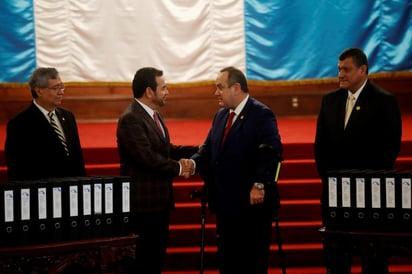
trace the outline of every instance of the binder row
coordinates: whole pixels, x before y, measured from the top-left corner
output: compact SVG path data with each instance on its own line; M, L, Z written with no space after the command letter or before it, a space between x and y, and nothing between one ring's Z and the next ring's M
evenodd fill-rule
M130 178L125 176L93 176L91 177L76 177L29 181L17 181L0 184L0 216L1 224L0 246L9 246L39 244L102 237L111 237L131 234L130 196Z
M322 202L322 212L324 224L327 228L351 230L403 231L411 231L412 227L411 186L412 172L403 172L372 170L341 170L329 173L323 184L327 199Z

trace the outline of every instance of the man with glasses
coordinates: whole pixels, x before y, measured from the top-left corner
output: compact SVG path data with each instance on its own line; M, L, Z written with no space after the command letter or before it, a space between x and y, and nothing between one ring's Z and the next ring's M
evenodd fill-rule
M9 120L7 124L7 133L5 145L5 151L8 170L8 177L9 181L16 180L28 180L58 177L85 176L85 167L78 132L77 125L73 113L66 109L60 107L63 97L65 89L58 72L55 68L37 68L30 77L29 81L29 85L33 100L30 106Z

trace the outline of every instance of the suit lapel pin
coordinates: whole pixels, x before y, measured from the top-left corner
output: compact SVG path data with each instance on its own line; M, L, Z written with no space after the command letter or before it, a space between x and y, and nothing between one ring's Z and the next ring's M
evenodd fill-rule
M242 121L244 119L244 115L242 115L239 117Z
M362 108L360 106L356 106L356 110L358 111Z

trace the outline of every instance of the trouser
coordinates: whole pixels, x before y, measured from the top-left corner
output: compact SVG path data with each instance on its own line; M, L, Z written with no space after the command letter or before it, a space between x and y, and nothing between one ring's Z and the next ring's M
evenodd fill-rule
M161 274L165 258L169 232L169 212L162 212L160 213L153 213L139 214L135 216L134 221L135 232L138 236L136 242L135 263L133 273L156 274Z
M254 206L244 211L236 213L218 214L216 222L217 228L217 240L219 269L221 274L242 273L267 274L268 270L270 247L272 215L267 211L258 206Z

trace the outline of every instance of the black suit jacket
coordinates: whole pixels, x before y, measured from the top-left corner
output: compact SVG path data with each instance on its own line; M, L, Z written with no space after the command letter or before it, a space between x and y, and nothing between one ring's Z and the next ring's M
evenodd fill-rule
M168 130L161 115L158 115L164 129L166 136L164 137L153 120L139 103L133 100L129 106L119 118L117 130L117 142L120 159L120 171L121 175L131 176L132 180L131 189L133 196L131 197L132 211L140 213L157 212L164 212L174 207L172 178L179 175L179 165L178 160L182 158L188 158L198 150L198 146L177 146L170 143Z
M49 122L42 112L32 103L28 108L18 114L8 121L7 126L7 133L5 145L5 151L8 170L8 180L25 180L42 179L56 177L85 176L85 167L78 132L77 125L73 113L66 109L59 107L55 110L63 129L69 151L68 157L61 143Z
M402 128L401 115L398 105L394 96L373 84L368 80L357 100L345 130L344 122L347 94L347 90L341 89L327 94L323 97L320 111L317 122L317 126L315 142L315 159L320 176L324 176L327 171L341 169L392 169L400 149Z
M196 162L197 167L206 183L209 193L209 206L212 211L224 213L241 212L250 207L250 192L254 182L267 183L267 190L272 186L277 187L274 183L277 163L282 152L282 146L275 116L270 109L250 96L246 105L233 124L222 147L221 142L229 114L229 109L220 109L214 117L212 126L206 139L199 152L192 157ZM278 194L275 187L274 191L267 191L269 195L266 204L270 209L274 209L278 204L273 204L273 197L278 202Z

